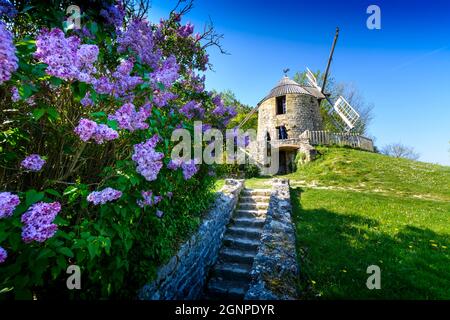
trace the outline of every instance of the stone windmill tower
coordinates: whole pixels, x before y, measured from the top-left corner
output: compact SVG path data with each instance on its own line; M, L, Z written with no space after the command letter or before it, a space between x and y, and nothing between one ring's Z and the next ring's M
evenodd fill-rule
M314 131L319 130L323 130L322 120L320 112L320 100L326 97L316 88L308 86L303 86L299 84L285 75L271 91L258 104L258 128L257 132L258 150L258 158L262 159L266 151L264 147L267 143L276 144L279 151L279 173L286 173L291 171L293 162L298 148L298 137L306 130Z

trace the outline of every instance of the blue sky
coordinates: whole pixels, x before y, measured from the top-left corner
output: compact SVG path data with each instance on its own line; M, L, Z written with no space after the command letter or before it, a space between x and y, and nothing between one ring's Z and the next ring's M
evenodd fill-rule
M223 46L231 55L223 55L215 48L210 49L210 60L214 66L214 72L207 72L207 89L232 90L243 103L255 106L282 77L282 68L291 68L290 76L296 71L325 69L336 26L341 30L331 69L332 74L338 82L351 83L359 89L367 102L374 104L374 118L369 131L376 139L375 144L381 147L389 143L398 142L414 147L421 155L420 160L450 165L450 0L420 1L409 0L369 1L360 0L334 1L304 1L196 0L192 11L183 20L195 23L196 31L201 31L205 23L211 18L218 32L224 34ZM175 4L175 0L153 0L149 20L158 21L160 17L166 17ZM366 10L371 3L381 7L381 30L369 30L366 26L367 15Z

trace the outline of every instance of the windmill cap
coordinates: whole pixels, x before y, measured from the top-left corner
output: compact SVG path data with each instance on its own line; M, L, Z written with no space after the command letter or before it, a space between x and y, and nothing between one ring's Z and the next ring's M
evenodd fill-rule
M285 75L263 100L261 100L258 105L271 98L288 94L303 94L312 96L318 99L324 99L325 97L320 91L315 88L307 86L303 86L286 76Z

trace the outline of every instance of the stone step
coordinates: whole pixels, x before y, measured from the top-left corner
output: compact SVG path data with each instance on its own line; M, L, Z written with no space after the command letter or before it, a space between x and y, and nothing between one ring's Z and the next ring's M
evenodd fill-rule
M240 237L239 237L232 235L225 235L223 239L224 243L227 247L232 248L247 250L257 250L260 243L260 241L258 240L251 239Z
M229 280L250 281L250 273L252 265L250 264L245 264L229 262L221 261L213 267L212 273L213 277L220 279Z
M241 209L237 209L234 214L233 218L235 219L240 218L261 219L265 219L267 210L257 210Z
M244 196L270 196L271 194L271 190L269 189L243 189L241 195Z
M254 210L267 210L269 205L269 203L239 203L238 205L238 209L241 210L241 209Z
M257 252L256 250L249 250L233 249L225 247L222 247L222 248L219 254L219 259L222 261L226 261L239 263L243 263L252 264L254 260L254 258Z
M220 279L214 278L210 278L207 289L207 298L212 299L227 299L240 300L244 298L245 294L248 289L249 284L247 282L231 281L227 281Z
M270 197L266 196L241 196L239 199L239 203L253 203L257 202L262 203L269 203L270 199Z
M243 237L250 239L260 240L262 232L262 228L248 227L241 227L233 225L234 226L229 226L226 232L227 235L231 235Z
M260 218L252 216L251 218L249 217L235 217L232 219L233 223L234 226L245 227L258 227L262 228L264 226L265 220L264 218Z

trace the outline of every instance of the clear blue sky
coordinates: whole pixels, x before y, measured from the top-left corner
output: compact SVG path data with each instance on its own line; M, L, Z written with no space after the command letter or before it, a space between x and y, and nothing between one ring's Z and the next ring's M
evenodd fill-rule
M196 0L192 12L183 19L194 23L197 31L201 30L210 17L219 33L224 33L223 46L231 55L223 55L216 49L210 49L210 60L214 66L214 72L207 72L207 88L219 90L231 89L243 103L255 106L281 78L283 68L289 67L292 71L304 71L306 66L313 70L325 68L336 26L341 29L331 71L338 82L352 83L359 89L367 102L374 104L374 119L369 131L375 137L377 147L396 141L412 146L422 155L420 160L450 165L450 0L419 1L415 0L363 1L325 1L297 0L293 1L207 0ZM166 17L177 1L171 0L153 0L150 20L158 22L160 17ZM381 7L381 30L369 30L366 26L367 15L366 10L371 3Z

